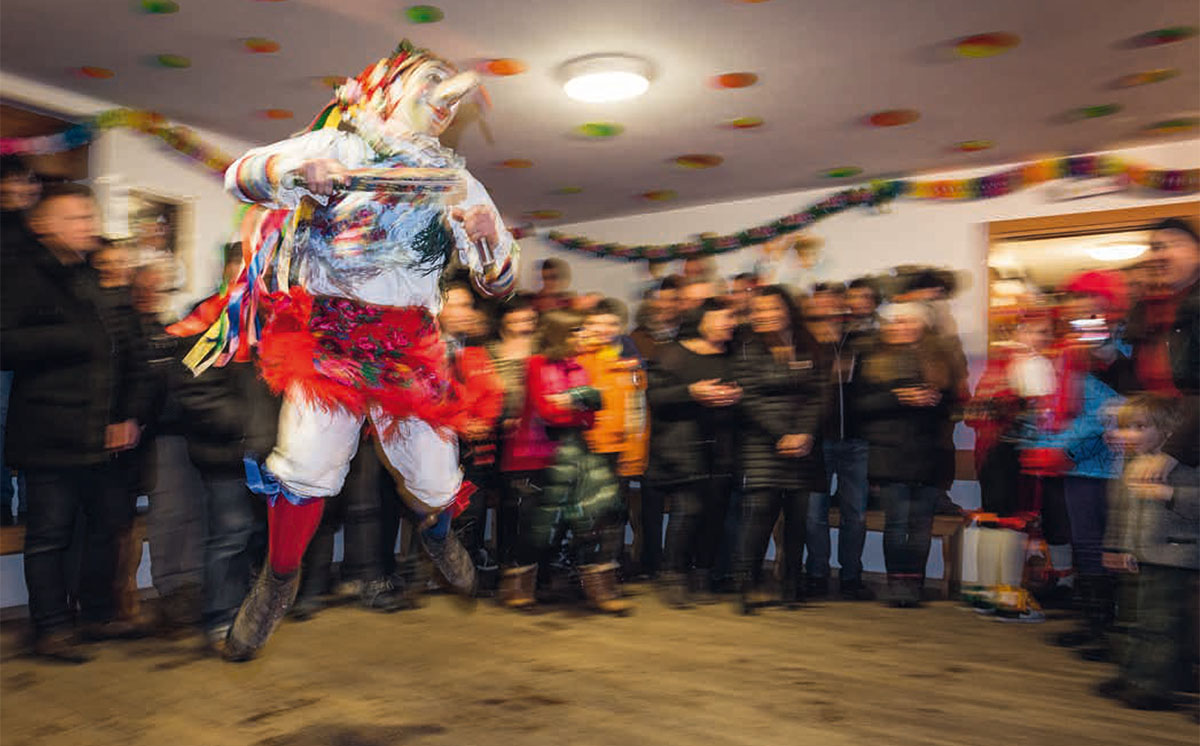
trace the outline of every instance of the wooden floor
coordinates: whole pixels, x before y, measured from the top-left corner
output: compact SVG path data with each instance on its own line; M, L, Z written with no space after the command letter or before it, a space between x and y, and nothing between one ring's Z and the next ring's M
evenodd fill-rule
M311 621L284 624L262 659L242 666L222 663L198 652L199 640L110 643L95 649L99 659L82 667L50 666L23 656L17 625L0 626L0 741L6 746L188 746L195 745L334 746L539 744L705 746L712 744L860 744L902 746L909 744L1097 745L1196 744L1200 733L1191 712L1162 713L1129 711L1091 694L1090 686L1110 674L1107 666L1085 663L1040 641L1066 624L1001 625L946 601L918 610L894 610L875 604L831 602L792 612L774 610L747 619L722 606L672 612L643 592L637 615L626 619L598 618L562 606L529 615L501 611L484 602L470 615L448 597L431 598L423 609L387 616L346 608L327 611Z

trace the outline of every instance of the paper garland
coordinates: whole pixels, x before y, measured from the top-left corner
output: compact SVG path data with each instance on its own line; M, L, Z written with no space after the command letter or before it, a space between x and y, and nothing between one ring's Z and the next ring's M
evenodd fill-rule
M115 109L100 113L90 121L74 125L57 134L34 137L18 137L0 138L0 155L46 155L74 149L87 144L101 131L113 129L126 128L157 137L170 147L218 175L222 175L233 159L222 151L202 141L189 128L170 124L160 115L153 112L128 109Z
M546 236L560 248L600 258L628 261L654 260L659 261L725 253L764 243L778 236L804 229L823 219L856 207L879 207L899 197L956 201L1004 196L1022 188L1062 178L1125 175L1130 183L1148 189L1178 194L1200 192L1200 169L1176 170L1153 169L1108 155L1046 159L1022 165L982 177L963 179L924 181L895 180L874 182L869 186L843 190L799 211L737 233L720 236L706 234L681 243L631 246L614 243L599 243L586 238L552 231Z

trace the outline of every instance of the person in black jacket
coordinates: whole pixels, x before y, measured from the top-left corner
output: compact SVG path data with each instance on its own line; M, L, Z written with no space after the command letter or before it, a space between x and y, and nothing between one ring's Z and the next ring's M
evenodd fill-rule
M733 407L741 397L741 388L733 382L727 348L735 326L732 312L718 299L708 299L681 324L678 341L664 346L649 368L647 399L651 414L650 456L646 474L647 488L643 497L643 531L647 542L641 553L643 566L652 577L656 569L664 502L670 499L670 513L666 541L667 574L663 582L666 601L677 608L691 603L687 574L691 570L694 590L706 591L722 536L735 462L735 414Z
M878 485L885 512L884 551L891 604L908 607L918 605L930 545L934 512L940 491L942 434L950 415L949 404L954 391L953 354L939 345L937 337L929 333L928 310L920 303L901 303L888 305L881 312L881 343L863 361L863 382L858 408L863 420L863 432L869 444L868 471L871 482Z
M815 344L805 329L790 295L778 285L756 289L750 305L750 334L734 354L734 376L744 391L739 410L741 472L743 479L742 515L736 573L742 586L742 608L747 614L769 601L759 591L762 564L772 530L781 512L784 519L782 601L792 603L801 597L799 585L805 538L805 519L810 492L821 491L825 474L818 437L828 384L816 359Z
M84 662L88 656L73 644L64 562L80 506L86 517L86 536L80 599L86 634L97 638L122 632L111 625L116 554L115 537L132 518L133 500L115 475L115 456L135 446L140 434L137 381L122 381L121 372L136 368L135 349L104 322L97 279L84 258L98 247L98 208L90 190L78 184L48 186L29 223L40 239L21 261L10 261L7 252L0 276L0 368L15 372L8 419L7 461L25 472L30 505L25 543L25 571L37 654L71 662Z
M226 634L249 588L252 568L261 561L262 542L254 539L265 532L265 509L247 488L244 458L249 454L267 453L274 444L280 404L259 378L252 362L209 368L196 377L179 362L172 370L173 395L179 407L179 420L191 462L201 474L207 526L204 542L203 592L203 622L211 650L222 654ZM184 342L179 348L185 351L191 347Z

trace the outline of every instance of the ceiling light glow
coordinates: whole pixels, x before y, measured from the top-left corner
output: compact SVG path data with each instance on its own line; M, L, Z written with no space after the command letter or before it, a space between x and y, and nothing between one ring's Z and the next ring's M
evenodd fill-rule
M608 54L598 54L577 58L564 64L561 69L564 92L572 99L588 103L604 103L630 99L642 95L648 90L652 76L650 64L646 60L628 55Z
M1131 260L1140 256L1148 249L1144 243L1120 242L1103 244L1087 249L1087 254L1094 260L1106 262L1114 262Z

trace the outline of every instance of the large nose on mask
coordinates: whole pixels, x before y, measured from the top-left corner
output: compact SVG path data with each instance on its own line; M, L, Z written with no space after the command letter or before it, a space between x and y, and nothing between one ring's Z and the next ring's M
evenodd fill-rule
M442 82L435 88L431 97L431 103L439 108L449 109L453 107L478 87L480 83L479 75L472 71L467 71L458 74Z

